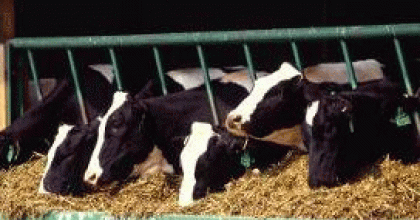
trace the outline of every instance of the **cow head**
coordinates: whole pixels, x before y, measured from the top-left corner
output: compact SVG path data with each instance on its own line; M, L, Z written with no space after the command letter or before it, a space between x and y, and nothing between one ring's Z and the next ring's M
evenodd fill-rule
M134 164L138 161L144 160L153 148L153 144L150 138L145 131L146 115L146 107L141 101L133 99L129 94L121 92L116 92L114 96L112 105L101 121L99 127L98 138L87 169L84 176L84 181L92 185L101 185L116 181L124 180L131 174Z
M302 77L301 73L288 63L283 63L278 71L264 77L258 78L250 95L241 102L238 107L230 112L226 120L226 126L231 133L241 136L250 136L264 140L273 141L269 139L277 132L283 129L288 129L292 128L296 130L301 130L296 125L301 123L304 114L303 111L304 101L301 89L299 85Z
M353 127L351 119L352 104L350 101L338 96L333 95L331 96L324 97L320 100L317 100L311 103L308 109L305 122L310 129L311 139L309 143L309 185L312 187L318 187L323 185L330 186L336 185L339 181L338 172L338 165L340 157L340 148L346 148L347 141L350 137Z
M308 116L306 122L310 125L312 136L309 146L309 185L313 187L326 186L331 187L339 184L351 180L360 175L365 168L371 165L389 151L391 145L399 144L393 139L396 139L394 125L390 123L391 113L396 111L398 100L388 95L384 95L383 92L378 93L361 88L355 91L343 92L333 95L323 97L317 102L318 104L312 117Z
M237 173L244 173L244 168L235 163L233 155L235 151L241 149L244 143L235 139L229 138L227 133L223 134L219 134L214 132L211 124L198 122L194 122L191 127L191 133L184 141L185 146L182 151L180 157L183 174L183 178L180 189L179 203L183 206L191 204L194 199L198 199L203 197L207 194L208 190L215 191L223 189L225 184L232 178L233 170Z
M83 173L87 166L95 142L100 119L92 122L88 125L84 125L76 127L64 124L59 128L58 133L53 144L48 153L48 162L40 185L39 192L42 193L54 193L65 194L70 193L75 194L83 192L85 189L83 182Z
M194 122L191 128L191 133L184 141L185 146L181 153L181 165L183 173L183 178L180 189L179 202L180 206L186 206L192 203L194 199L203 198L209 192L213 192L223 190L225 185L229 181L242 175L247 168L254 168L265 169L270 165L279 161L285 156L289 149L288 147L278 145L251 139L233 136L224 129L220 128L213 130L212 126L208 123Z

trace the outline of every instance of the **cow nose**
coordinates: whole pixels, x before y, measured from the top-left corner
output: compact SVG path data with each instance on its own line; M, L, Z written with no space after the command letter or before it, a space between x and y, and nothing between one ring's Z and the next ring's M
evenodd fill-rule
M237 114L233 114L228 116L226 122L226 126L231 129L240 130L241 128L241 126L242 116Z
M96 185L98 181L98 175L94 174L96 173L93 173L85 175L84 181L88 184L91 185Z

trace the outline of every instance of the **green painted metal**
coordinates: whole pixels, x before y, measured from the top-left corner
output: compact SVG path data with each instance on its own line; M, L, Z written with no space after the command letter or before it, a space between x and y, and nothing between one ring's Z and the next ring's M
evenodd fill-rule
M39 82L35 65L35 62L33 56L32 50L28 49L27 52L29 63L29 64L31 71L32 78L33 84L35 88L36 93L38 101L41 101L43 97L42 96L41 90L39 84Z
M217 111L217 110L214 99L213 93L211 88L210 79L207 66L206 64L205 57L203 50L201 45L198 45L196 46L200 62L201 67L204 73L204 75L203 75L208 99L210 106L214 122L214 125L218 126L220 123L219 117Z
M335 27L329 27L293 28L262 30L228 31L197 32L195 33L178 33L122 36L98 36L76 37L62 37L56 38L52 37L34 38L19 38L10 40L10 43L17 48L63 48L98 47L133 46L174 45L221 44L235 44L247 42L280 42L304 40L325 40L355 38L369 38L384 37L407 36L420 36L420 24L396 24L394 25L349 26Z
M413 91L411 83L405 62L405 60L403 52L400 41L396 38L394 38L394 46L400 68L400 72L402 76L405 88L406 88L407 94L411 96L413 95ZM414 120L416 127L418 133L420 134L420 116L418 112L414 112L412 116Z
M75 89L75 91L77 99L80 109L82 117L83 122L86 124L88 123L87 115L86 113L86 109L84 103L82 94L78 79L76 67L73 54L71 50L70 49L66 49L68 57L72 76Z
M158 72L158 75L159 79L163 94L166 95L168 93L166 83L164 77L163 66L161 60L159 51L157 47L155 45L153 48L154 57L155 59Z
M248 44L244 43L243 45L245 57L247 62L248 70L248 76L251 80L254 85L256 78L256 77L254 65L252 59L252 55L249 47Z
M298 47L295 41L291 41L290 43L291 45L292 51L295 61L296 68L300 71L303 69L301 59L300 59Z
M12 118L12 94L13 84L11 78L12 80L12 62L11 57L12 47L11 47L9 42L7 42L6 45L6 54L5 56L6 60L6 64L7 84L7 109L8 115L7 113L6 123L7 125L11 124Z
M119 72L118 64L115 52L113 48L108 48L109 54L110 54L111 62L113 67L113 71L115 78L118 91L119 90L123 90L123 87L120 75L120 70Z
M346 42L344 40L340 40L340 45L342 49L343 54L346 65L346 71L348 79L349 84L351 85L352 89L356 89L357 87L357 78L356 78L352 62L350 58L350 56Z

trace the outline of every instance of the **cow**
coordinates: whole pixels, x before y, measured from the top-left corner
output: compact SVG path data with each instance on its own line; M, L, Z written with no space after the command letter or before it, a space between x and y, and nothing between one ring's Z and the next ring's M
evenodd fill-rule
M161 150L168 163L173 166L175 173L181 173L179 162L180 149L174 146L173 138L179 136L186 136L190 131L191 124L195 121L212 122L213 118L209 108L204 85L196 88L175 93L162 97L138 100L123 92L115 93L112 105L103 118L99 127L99 133L97 142L87 169L84 176L84 181L92 185L104 185L113 181L119 181L128 177L133 169L133 165L142 162L152 150L155 145ZM229 111L238 105L240 101L248 95L248 90L240 85L230 82L224 82L220 79L211 81L219 118L224 119Z
M99 118L89 124L79 125L70 125L66 124L60 125L55 139L51 147L48 152L47 159L47 164L39 188L39 193L46 194L54 193L63 194L71 193L76 195L85 192L87 188L83 185L83 173L85 170L95 142L99 125L101 119Z
M393 120L398 109L403 107L407 101L398 85L384 81L368 85L354 91L349 91L328 95L312 103L314 114L307 117L307 122L311 140L309 144L309 175L308 184L313 188L324 186L330 187L346 183L359 176L364 169L388 154L394 159L399 159L406 163L416 162L419 157L420 138L414 126L414 122L409 120L404 126L400 126Z
M211 124L203 122L193 122L191 129L191 133L186 137L177 142L177 146L182 149L180 156L181 167L183 176L179 192L179 204L182 206L187 206L191 204L193 200L203 198L209 192L213 192L223 190L226 183L232 179L239 177L244 173L246 169L252 168L265 169L270 165L279 162L289 151L290 147L280 147L276 144L240 137L233 136L221 127L214 128Z
M267 76L257 79L253 90L247 98L236 108L230 112L225 123L226 126L231 133L240 136L253 136L259 139L292 146L303 151L307 151L306 147L302 144L301 129L300 121L301 123L307 107L307 100L311 100L321 95L320 92L324 92L331 89L335 90L352 89L346 84L339 83L347 79L345 72L345 66L341 64L330 64L334 69L338 76L333 79L339 82L328 82L332 79L328 72L318 72L319 69L323 70L325 66L317 66L305 69L307 73L305 76L289 63L285 62L280 66L279 70ZM356 67L356 77L365 79L367 81L383 78L383 73L381 70L382 64L373 60L359 61L353 63ZM365 70L374 72L370 78L366 76ZM268 111L273 112L276 116L274 117L265 113ZM274 113L283 109L281 115ZM313 83L315 87L307 86ZM318 87L326 88L320 90ZM311 80L317 81L314 84ZM260 122L264 119L264 123Z
M328 171L332 167L324 165L340 159L325 147L323 151L318 152L316 147L319 142L314 135L313 125L315 118L320 118L316 129L320 131L323 125L322 117L334 116L338 112L342 119L350 111L353 118L354 114L350 109L358 109L358 113L365 117L365 120L377 125L382 123L384 127L392 119L391 115L396 113L396 106L409 106L414 104L406 104L411 99L407 99L397 84L390 82L386 77L358 83L357 89L353 91L349 85L329 82L315 83L303 78L299 72L288 63L282 65L276 76L271 75L258 79L254 89L251 93L236 109L229 113L226 123L228 130L234 134L278 143L283 141L284 137L274 136L275 132L300 126L299 131L302 135L303 151L309 151L310 163L310 186L315 187L322 185L333 186L337 181L337 172L347 172L348 174L341 176L353 176L349 173L357 173L356 168L351 170L352 166L341 166L340 171ZM383 155L378 151L372 150L372 154L366 153L367 157L373 160L378 158L377 153ZM411 158L410 153L402 153L409 149L412 145L397 152L401 156ZM343 98L346 92L353 92L349 97L360 97L360 101L353 101L349 98ZM383 114L376 113L372 118L382 118L375 120L368 120L366 116L376 111L384 111ZM320 106L331 109L331 114L319 113ZM330 130L316 133L320 135L331 136L330 132L335 132ZM377 140L372 132L364 138L370 137L370 140ZM344 123L333 123L337 119L331 119L331 124L339 126ZM388 129L386 133L391 136L395 129ZM354 124L347 122L345 128L349 129ZM336 106L343 106L340 113ZM356 142L363 138L351 138ZM330 176L324 180L320 176ZM408 138L416 140L416 136ZM370 109L363 112L362 108ZM352 155L358 155L357 150ZM330 160L324 157L335 158ZM357 134L365 132L357 131ZM357 118L358 122L363 120ZM344 145L342 149L347 149ZM369 162L366 158L364 161ZM335 94L343 94L338 96ZM386 126L391 128L394 126ZM377 142L369 142L372 144ZM324 151L332 153L328 154Z
M87 188L83 182L83 174L87 167L97 137L99 125L101 117L99 117L89 124L63 124L58 128L58 132L52 145L48 153L48 160L39 190L40 193L53 193L68 194L66 193L78 194L84 192ZM166 160L161 156L161 152L156 148L147 160L136 167L138 175L145 176L158 172L158 170L163 169L167 166ZM135 95L135 99L144 99L160 95L161 94L160 85L153 80L149 80L149 82ZM189 86L200 83L192 81L183 81L179 84L173 83L169 85L168 90L170 92L182 91ZM109 65L97 65L93 68L103 71L108 72L112 70Z

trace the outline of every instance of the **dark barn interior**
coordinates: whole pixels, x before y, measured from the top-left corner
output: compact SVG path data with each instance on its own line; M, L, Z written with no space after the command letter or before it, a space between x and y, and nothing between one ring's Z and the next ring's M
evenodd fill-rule
M107 1L98 3L97 1L41 1L15 0L16 18L16 33L17 37L42 36L65 36L98 35L133 34L197 31L259 29L319 26L352 25L386 24L391 23L411 23L420 21L419 6L416 1L411 0L373 1L348 0L340 1L323 0L311 1L279 1L269 4L250 4L244 3L214 4L209 2L191 3L176 2L164 3L154 3L146 1Z

